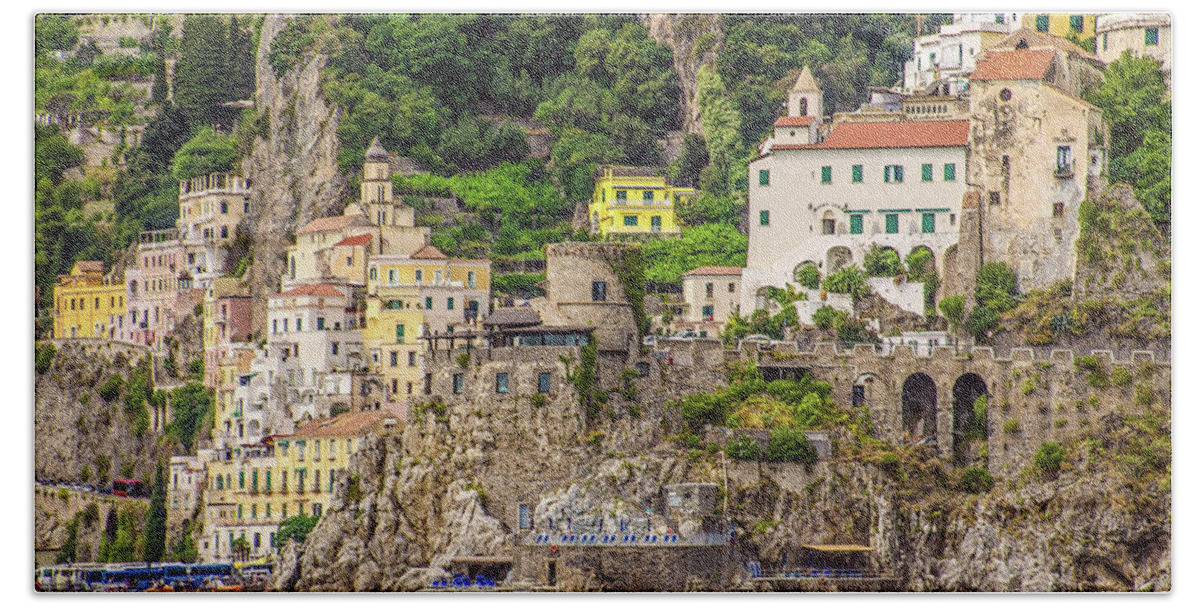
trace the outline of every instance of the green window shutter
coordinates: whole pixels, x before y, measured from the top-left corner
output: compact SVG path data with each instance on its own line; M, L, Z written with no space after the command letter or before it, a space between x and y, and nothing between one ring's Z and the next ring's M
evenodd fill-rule
M633 215L624 215L623 218L623 222L625 226L630 226L635 227L638 225L637 216Z
M932 213L924 213L922 216L922 233L933 233L935 230L935 215Z
M405 329L405 325L398 324L395 331L396 335L396 343L404 343Z
M948 163L944 165L944 181L956 181L956 165L953 163Z
M1038 15L1035 20L1035 29L1040 32L1049 32L1049 15Z
M620 201L627 200L627 190L616 190L616 200Z
M933 164L922 164L922 180L927 182L933 180Z
M769 226L769 210L762 210L759 215L760 221L760 226Z
M852 214L849 219L850 225L850 234L862 234L863 230L863 216L858 214Z
M770 180L770 173L768 169L759 170L759 186L769 186Z
M1158 28L1147 28L1145 31L1145 46L1154 46L1158 45Z
M425 309L428 310L432 309L432 297L426 297L425 300Z
M886 233L891 234L896 234L899 232L898 227L898 214L886 214L885 219Z
M895 177L895 181L898 183L903 182L903 165L895 165L893 172Z
M238 479L239 483L239 489L244 489L245 485L245 476L244 471L239 471Z
M654 194L652 190L646 190L648 191L643 191L643 200L646 201L651 201L653 200L653 196Z
M852 182L857 183L861 183L863 178L863 165L852 165Z
M831 183L832 179L832 170L831 166L823 166L821 169L821 182L825 184Z
M1069 23L1071 30L1077 33L1082 33L1084 28L1084 19L1082 15L1073 15L1069 17Z
M271 471L267 470L265 473L265 487L268 492L272 491L272 480Z
M455 306L454 297L453 299L452 297L447 299L447 310L454 310L454 304Z

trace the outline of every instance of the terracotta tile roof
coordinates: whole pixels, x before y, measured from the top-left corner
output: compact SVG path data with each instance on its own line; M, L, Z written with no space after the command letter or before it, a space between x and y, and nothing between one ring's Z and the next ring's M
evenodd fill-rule
M88 273L103 274L104 270L104 263L101 261L79 261L75 263L81 273Z
M425 245L411 255L411 259L443 260L449 258L437 248L432 245Z
M275 294L270 297L316 296L343 297L347 294L332 285L325 284L301 284L289 290Z
M970 80L988 80L992 79L1013 80L1041 80L1050 67L1056 52L1051 49L1023 49L1021 50L996 50L988 51L977 64L975 70L970 76Z
M734 266L702 266L686 272L681 276L710 276L741 275L743 268Z
M348 237L335 244L335 246L353 246L364 245L370 242L373 235L368 233L355 236Z
M783 126L799 126L806 127L810 125L813 119L811 116L782 116L775 121L774 126L778 127Z
M848 122L837 124L826 140L820 144L810 145L774 145L771 150L786 149L856 149L889 148L952 147L967 146L969 127L969 120L955 120L953 121L909 121L887 122Z
M395 413L388 411L368 411L364 412L347 412L331 418L314 419L297 426L294 432L286 437L292 439L314 437L347 437L360 435L373 424L387 418L398 418Z
M298 230L296 234L315 232L338 230L353 226L366 225L370 223L364 218L358 215L339 215L329 217L314 219L303 227Z
M1087 51L1078 45L1064 38L1026 28L1020 28L986 49L986 51L994 50L1013 49L1023 38L1031 49L1052 48L1092 61L1102 67L1103 63L1097 56Z

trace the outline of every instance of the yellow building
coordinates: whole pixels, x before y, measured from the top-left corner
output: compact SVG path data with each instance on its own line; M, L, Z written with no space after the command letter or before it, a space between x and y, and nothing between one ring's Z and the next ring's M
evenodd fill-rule
M125 287L123 281L113 281L111 275L105 276L103 261L77 261L68 275L60 275L58 283L54 288L54 315L53 338L114 338L113 323L125 313Z
M694 199L697 195L696 189L684 181L663 176L661 169L650 167L601 166L596 171L593 198L588 209L592 233L606 235L611 233L626 234L633 233L678 235L680 230L673 206L686 199Z
M275 438L275 467L278 481L277 492L269 498L278 506L273 510L285 518L296 515L319 516L333 496L342 472L362 440L369 431L380 433L398 429L401 421L395 412L387 410L344 413L335 417L311 420L298 426L293 434Z
M1021 26L1026 28L1060 37L1066 37L1070 34L1074 34L1081 40L1096 37L1096 14L1062 14L1040 13L1026 13L1021 16Z
M417 338L428 333L460 332L470 330L487 311L490 294L490 260L449 258L434 246L426 246L410 255L374 255L369 262L366 325L363 332L364 349L368 351L372 372L381 375L390 403L404 403L410 395L420 393L424 378L423 359L424 347Z

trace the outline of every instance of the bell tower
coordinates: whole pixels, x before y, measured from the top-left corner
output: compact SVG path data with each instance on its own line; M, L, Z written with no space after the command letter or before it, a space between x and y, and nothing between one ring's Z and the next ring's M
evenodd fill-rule
M360 189L360 204L371 222L377 225L386 225L395 221L391 217L393 209L393 191L389 173L388 154L380 143L379 138L375 136L365 154L365 158L363 178Z
M809 116L819 121L822 114L823 93L806 64L795 83L788 93L787 116L800 117Z

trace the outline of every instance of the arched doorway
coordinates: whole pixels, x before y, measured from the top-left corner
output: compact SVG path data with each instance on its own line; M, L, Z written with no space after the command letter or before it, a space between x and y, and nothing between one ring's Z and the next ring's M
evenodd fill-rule
M937 388L932 379L924 373L914 373L905 380L902 389L902 426L905 443L929 440L936 443Z
M861 410L867 416L870 423L870 433L872 437L879 438L880 432L878 425L884 422L882 418L886 417L886 412L882 411L878 412L874 411L878 405L877 393L884 388L878 377L870 372L859 375L855 380L850 395L851 406L857 410Z
M829 249L826 255L826 261L827 273L833 273L852 263L854 259L849 248L842 246L837 246Z
M953 388L953 430L955 463L959 466L967 466L975 463L979 456L979 446L986 443L988 434L987 423L987 404L988 392L986 383L977 373L965 373L957 379ZM986 467L986 458L982 464Z

